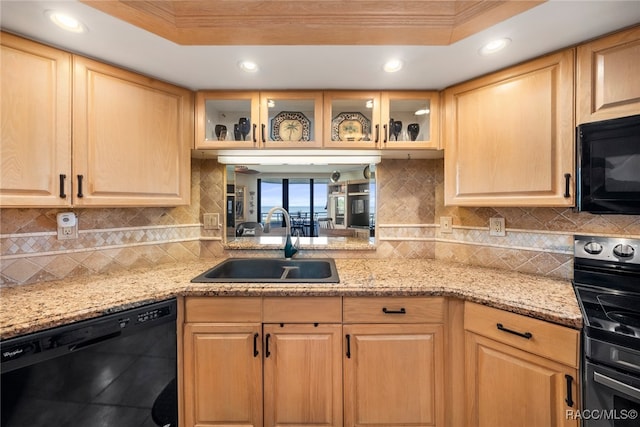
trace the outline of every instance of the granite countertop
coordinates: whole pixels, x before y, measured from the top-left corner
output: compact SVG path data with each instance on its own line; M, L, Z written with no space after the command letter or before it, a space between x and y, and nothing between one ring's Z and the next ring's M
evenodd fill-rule
M35 284L0 288L0 338L4 339L110 313L177 296L424 296L449 296L479 303L578 329L582 327L582 318L571 283L567 281L501 270L456 264L434 260L394 259L389 260L369 259L335 259L340 278L340 284L190 283L191 279L221 261L209 259L185 263L161 265L152 270L146 269Z

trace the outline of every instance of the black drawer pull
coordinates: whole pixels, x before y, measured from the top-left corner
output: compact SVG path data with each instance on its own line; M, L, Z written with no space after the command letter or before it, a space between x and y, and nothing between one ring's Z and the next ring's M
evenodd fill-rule
M65 184L66 174L60 174L59 177L59 197L63 199L66 198L65 188Z
M385 307L382 308L383 313L388 314L406 314L406 312L405 308L401 308L398 310L390 310Z
M569 407L573 407L574 406L574 402L572 396L572 385L573 379L571 375L565 374L567 392L565 401Z
M269 349L269 346L270 334L267 334L265 338L265 358L267 358L269 357L271 353Z
M261 137L263 145L265 142L266 144L265 130L266 126L267 125L263 124L261 126Z
M255 124L253 124L252 134L253 138L253 143L255 144L257 141L256 133L256 129L257 125Z
M346 356L347 358L351 358L350 340L350 338L351 338L349 334L346 334Z
M380 125L378 124L376 124L375 128L376 132L375 141L373 142L378 143L380 134Z
M526 339L531 339L533 335L529 332L527 332L523 333L506 328L500 323L497 323L497 329L506 332L522 337Z
M77 196L78 198L82 198L84 197L83 192L83 175L79 174L78 176L77 174L78 184L78 191Z
M259 335L260 334L256 333L254 335L254 349L253 353L254 357L257 357L259 355L258 346L258 341Z
M383 130L384 128L383 135L383 143L387 144L387 125L385 125L387 124L383 125Z
M564 174L565 182L565 187L564 198L569 198L570 196L570 190L571 174L567 173Z

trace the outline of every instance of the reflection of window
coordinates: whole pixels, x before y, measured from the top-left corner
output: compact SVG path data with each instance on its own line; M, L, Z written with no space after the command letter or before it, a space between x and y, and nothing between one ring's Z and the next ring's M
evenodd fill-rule
M305 227L305 235L311 235L316 228L317 217L326 217L328 208L327 191L328 179L293 178L287 179L280 179L267 178L259 180L260 220L264 224L268 211L275 206L281 206L288 211L292 219ZM272 218L272 226L284 225L282 217L277 211Z

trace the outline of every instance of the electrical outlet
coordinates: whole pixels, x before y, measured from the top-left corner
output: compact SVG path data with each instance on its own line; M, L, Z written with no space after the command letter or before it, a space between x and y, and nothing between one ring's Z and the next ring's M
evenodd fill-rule
M203 214L203 228L206 230L220 229L219 213L209 213L207 214Z
M494 217L496 218L490 218L489 223L489 232L490 236L506 236L505 222L505 218L500 218Z
M440 217L440 232L443 233L452 233L452 217Z
M78 238L78 224L76 214L70 212L66 213L57 213L57 236L58 240L69 240Z

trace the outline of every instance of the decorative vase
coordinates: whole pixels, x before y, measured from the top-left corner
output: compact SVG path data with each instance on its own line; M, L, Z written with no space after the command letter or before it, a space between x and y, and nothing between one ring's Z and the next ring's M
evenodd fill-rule
M214 129L215 135L216 136L218 140L226 140L227 128L225 125L217 124Z
M241 138L241 133L239 129L239 124L234 124L234 139L235 141L239 141Z
M250 132L250 119L245 117L243 117L238 120L239 131L241 135L243 141L245 141Z
M394 121L393 124L393 133L395 141L398 141L398 135L401 133L402 129L402 121Z
M408 125L407 129L409 133L411 141L415 141L417 139L420 129L419 124L417 123L412 123Z

